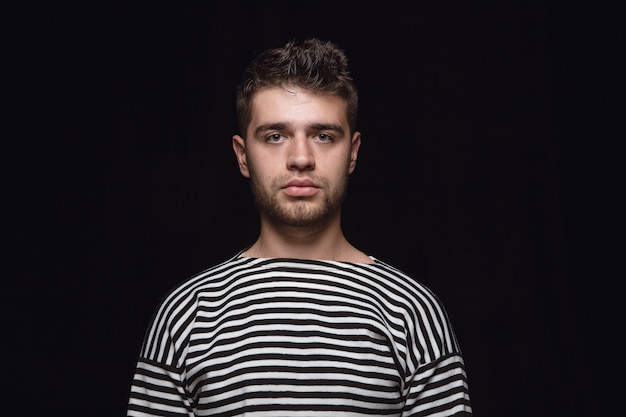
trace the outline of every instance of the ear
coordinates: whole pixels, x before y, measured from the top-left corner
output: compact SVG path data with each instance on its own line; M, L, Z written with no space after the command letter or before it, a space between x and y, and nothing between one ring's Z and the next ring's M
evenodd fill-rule
M355 169L359 150L361 143L361 136L360 132L356 131L353 135L351 142L350 162L349 167L349 171L350 175Z
M247 162L246 147L245 141L242 137L238 135L234 135L232 138L232 144L233 148L238 164L241 174L245 177L249 179L250 175Z

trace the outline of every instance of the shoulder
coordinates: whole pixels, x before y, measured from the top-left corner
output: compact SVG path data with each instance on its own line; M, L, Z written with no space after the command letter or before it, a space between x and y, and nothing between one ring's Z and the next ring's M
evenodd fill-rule
M440 303L433 291L418 278L413 275L409 274L398 268L378 258L371 256L375 263L370 265L368 264L362 265L363 274L386 283L389 287L401 292L406 295L424 297L435 303Z
M247 259L235 256L223 262L194 275L175 285L160 301L152 317L144 342L144 357L160 361L160 350L164 345L172 344L177 347L184 344L197 314L198 301L203 293L211 292L215 293L225 286L229 278L238 270L246 269Z
M394 311L406 315L408 321L446 321L447 317L442 303L432 290L417 278L375 257L370 257L376 262L372 264L353 264L354 272L357 273L361 284L383 301L386 307Z
M412 342L415 346L414 350L419 353L417 361L422 363L432 361L441 356L460 352L454 331L443 303L431 289L417 279L392 266L377 259L376 268L368 268L376 271L385 278L405 307L407 320L406 328Z
M199 294L206 291L216 291L228 282L229 278L238 272L248 268L249 260L236 255L223 262L222 262L193 275L175 285L162 299L159 306L159 310L164 311L172 308L172 306L178 306L186 300L192 300L198 297Z

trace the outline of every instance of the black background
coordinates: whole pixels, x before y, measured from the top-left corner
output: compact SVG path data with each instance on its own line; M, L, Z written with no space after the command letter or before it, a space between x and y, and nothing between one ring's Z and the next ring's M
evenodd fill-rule
M623 178L624 16L616 11L549 2L398 2L366 3L234 2L37 3L4 12L6 85L5 164L6 273L2 295L5 323L3 397L23 415L124 415L133 370L145 330L160 298L182 279L227 258L256 238L258 217L232 155L230 140L235 131L234 88L246 63L260 50L311 36L334 41L346 50L361 97L359 127L364 140L344 211L345 234L357 247L418 277L437 293L448 309L465 356L474 410L476 416L605 416L623 395L624 355L622 299L623 261Z

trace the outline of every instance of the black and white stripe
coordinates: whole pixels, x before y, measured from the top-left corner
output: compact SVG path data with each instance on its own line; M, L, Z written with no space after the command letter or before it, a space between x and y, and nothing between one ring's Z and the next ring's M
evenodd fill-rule
M168 295L158 310L144 343L137 367L130 398L128 416L441 416L471 414L463 361L451 325L439 300L423 285L385 263L365 264L312 260L244 258L237 256L188 280Z

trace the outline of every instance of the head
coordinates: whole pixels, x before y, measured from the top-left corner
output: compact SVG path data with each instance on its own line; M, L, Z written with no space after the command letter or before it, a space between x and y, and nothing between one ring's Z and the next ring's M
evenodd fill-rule
M340 217L340 207L346 192L348 177L354 170L360 145L360 133L356 131L357 93L347 68L347 60L343 52L331 43L314 39L298 44L291 42L284 47L263 52L246 69L243 81L238 88L237 106L241 135L233 135L233 146L242 176L249 178L254 197L261 214L262 224L286 225L300 227L308 227L335 224Z
M244 139L251 117L251 102L254 95L258 92L269 87L278 87L282 88L287 85L339 97L346 101L347 116L351 131L355 132L358 107L358 94L348 68L348 61L344 52L331 42L314 39L309 39L299 43L293 40L281 48L269 49L256 56L246 69L242 81L237 88L236 107L239 129Z

